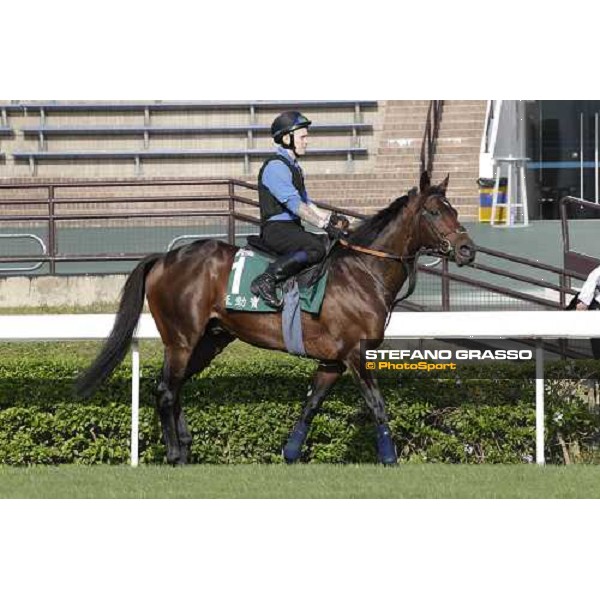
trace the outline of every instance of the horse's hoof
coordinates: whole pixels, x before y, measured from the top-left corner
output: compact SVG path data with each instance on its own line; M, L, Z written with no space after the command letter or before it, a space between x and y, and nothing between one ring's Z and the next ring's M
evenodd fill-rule
M174 453L170 454L168 452L167 457L167 463L173 466L177 466L180 462L181 460L181 456L179 452Z

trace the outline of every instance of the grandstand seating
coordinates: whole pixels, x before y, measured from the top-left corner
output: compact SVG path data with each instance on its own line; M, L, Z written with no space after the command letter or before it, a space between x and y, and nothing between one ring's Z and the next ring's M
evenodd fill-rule
M377 106L377 101L350 100L342 101L266 101L256 100L254 101L191 101L163 102L159 101L147 102L104 102L100 103L86 102L69 103L60 101L28 103L13 103L0 105L0 111L15 112L37 111L52 112L128 112L144 110L155 111L230 110L247 109L252 110L257 108L266 109L283 110L287 108L317 109L322 108L345 108L354 107L358 112L362 108L373 108Z
M262 149L184 149L174 150L170 149L142 150L90 151L51 151L13 152L13 157L17 160L46 158L54 160L93 159L148 157L161 158L178 157L192 157L196 158L207 157L233 157L256 156L260 157L272 155L274 150L266 148ZM363 155L367 153L366 148L327 148L309 150L306 155L319 156L346 156L349 154L353 156Z
M271 131L268 125L250 125L231 126L227 125L201 126L117 126L110 125L104 126L34 126L24 127L20 130L27 136L38 135L49 136L108 135L132 135L145 133L169 135L226 134L251 133L267 134ZM331 123L329 124L316 124L311 127L312 132L372 132L372 125L363 123Z
M23 117L40 115L39 125L23 125L19 129L24 138L38 138L38 148L13 147L10 154L15 161L29 161L31 174L35 174L37 161L119 160L134 159L137 174L141 174L140 161L147 158L174 159L197 158L244 158L245 172L248 172L250 158L270 155L272 148L256 148L255 141L258 137L268 138L271 126L257 122L256 110L283 110L287 108L299 108L305 111L320 109L351 110L351 118L344 122L319 122L312 127L315 133L327 133L339 136L335 147L319 147L308 152L308 156L324 156L348 161L367 154L367 149L360 146L359 135L373 132L372 124L363 122L362 109L377 107L377 101L235 101L215 102L209 101L183 102L66 102L62 101L0 104L3 119L2 123L8 135L13 135L8 123L8 115ZM159 146L154 149L150 143L164 136L220 136L224 135L240 136L239 145L223 148L213 148L181 147L167 148ZM151 122L152 113L228 113L242 110L242 123L236 123L168 124ZM130 123L72 123L78 120L73 114L89 115L101 113L138 113L144 124ZM64 143L57 147L48 147L49 139L94 137L98 143L83 149L65 147ZM106 139L114 137L133 137L142 135L140 148L106 148ZM47 117L53 114L58 117L59 123L47 124ZM69 117L63 125L60 121L64 116ZM347 137L347 141L338 139L340 135Z
M184 158L244 158L246 164L251 157L266 157L273 153L273 149L188 149L124 150L102 151L49 151L13 152L12 155L15 160L26 160L30 163L32 172L35 172L35 160L52 160L56 161L69 160L114 160L133 159L136 169L136 175L141 173L141 159ZM337 148L315 149L307 152L307 156L319 156L342 157L347 160L359 156L367 155L367 148Z

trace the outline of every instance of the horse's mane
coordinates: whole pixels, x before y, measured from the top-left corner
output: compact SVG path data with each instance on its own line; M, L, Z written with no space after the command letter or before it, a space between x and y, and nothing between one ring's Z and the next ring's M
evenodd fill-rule
M348 239L349 242L361 245L367 245L372 243L389 223L397 217L405 207L413 193L417 192L417 188L413 188L409 193L394 200L390 205L376 213L376 214L362 222L360 226L351 233ZM427 190L427 195L429 196L438 194L445 195L445 190L438 186L430 186Z
M386 226L390 222L397 217L407 204L409 200L409 195L405 195L396 199L388 206L362 222L359 227L350 234L348 241L355 244L366 245L372 243Z

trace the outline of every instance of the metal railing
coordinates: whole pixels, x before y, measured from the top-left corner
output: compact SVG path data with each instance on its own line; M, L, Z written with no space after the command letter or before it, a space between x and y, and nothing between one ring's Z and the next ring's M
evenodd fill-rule
M0 239L30 239L36 242L40 247L42 251L42 256L46 254L47 250L45 243L39 236L29 233L0 233ZM22 267L7 267L0 269L0 272L4 271L15 272L30 272L35 271L41 267L44 262L39 261L30 266Z
M28 223L41 223L45 230L46 248L41 255L0 256L0 274L4 266L36 262L49 265L48 272L55 275L57 264L139 260L149 252L59 252L57 226L78 223L92 227L118 219L122 230L122 222L143 220L145 225L156 223L158 219L171 219L178 223L219 219L226 224L218 233L178 232L169 243L152 251L163 250L183 239L221 237L232 243L246 235L239 228L240 223L259 225L258 212L257 185L235 179L158 179L154 180L93 181L54 183L0 184L0 226L16 224L22 228ZM507 268L487 264L479 259L469 267L469 277L452 271L446 258L436 264L420 265L418 270L439 282L442 310L457 309L461 302L453 291L453 285L472 291L473 299L488 294L546 309L565 308L567 295L577 292L570 287L570 277L585 279L580 272L564 269L484 247L478 247L479 257L489 256L496 261L507 261ZM541 290L541 295L497 283L501 278ZM319 202L320 206L360 219L365 215ZM428 310L428 303L411 300L402 304L409 310ZM513 272L516 264L541 272L539 277ZM492 282L477 278L477 271L492 276ZM201 208L211 202L216 208ZM556 300L544 296L548 291ZM558 283L551 283L551 278L558 279ZM35 192L38 197L29 197Z
M561 199L559 204L560 210L562 241L563 239L563 263L566 269L569 269L570 274L568 277L576 277L580 279L585 279L591 270L600 265L600 258L595 257L575 251L571 248L571 244L569 230L569 212L575 212L571 216L578 218L589 216L596 218L600 218L600 205L594 202L571 196L566 196ZM570 283L570 279L567 279L567 283Z
M550 291L558 295L558 301L548 299L542 296L501 285L450 272L448 258L443 258L439 268L435 268L419 265L420 272L441 278L441 308L445 311L452 310L453 304L450 283L455 282L509 299L516 300L533 305L534 307L558 310L564 309L567 304L567 294L573 295L578 291L573 289L567 281L568 276L580 279L586 279L578 273L489 248L477 246L478 255L485 255L503 260L510 264L518 264L544 272L539 278L521 274L478 261L465 267L472 271L480 271L501 277L514 282L524 283L538 288L542 291ZM548 281L548 274L552 274L558 278L558 284ZM420 306L419 310L427 310L426 306Z
M49 266L49 274L55 274L57 263L121 261L140 260L147 252L89 253L59 253L57 242L57 228L60 223L79 223L144 220L150 221L169 218L181 222L194 218L214 219L220 217L227 221L226 238L229 243L235 243L237 221L259 225L257 216L242 212L243 207L251 207L258 211L258 201L243 194L257 191L257 186L240 180L230 179L158 179L142 181L95 181L42 184L0 184L0 213L0 226L14 225L21 228L28 223L42 224L45 232L47 243L42 254L30 255L0 256L0 273L8 271L6 264L31 263L33 259ZM123 194L123 190L132 188L150 188L159 191L148 195L133 195ZM37 197L8 197L6 191L20 192L37 192ZM217 209L200 209L195 206L209 203L221 204ZM201 194L201 188L222 188L218 193ZM166 204L169 208L148 208L148 204ZM192 193L181 194L176 192L176 188L192 189ZM103 189L104 195L96 195L93 190ZM3 234L21 236L30 234Z

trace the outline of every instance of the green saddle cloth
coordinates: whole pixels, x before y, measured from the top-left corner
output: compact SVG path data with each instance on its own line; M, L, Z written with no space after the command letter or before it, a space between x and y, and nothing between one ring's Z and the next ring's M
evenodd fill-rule
M226 308L233 311L254 312L278 312L278 310L268 305L258 296L253 295L250 290L250 286L253 280L265 271L273 260L253 250L242 248L236 254L229 276L225 301ZM300 297L300 309L313 314L319 314L324 297L327 280L327 272L310 288L299 287Z

